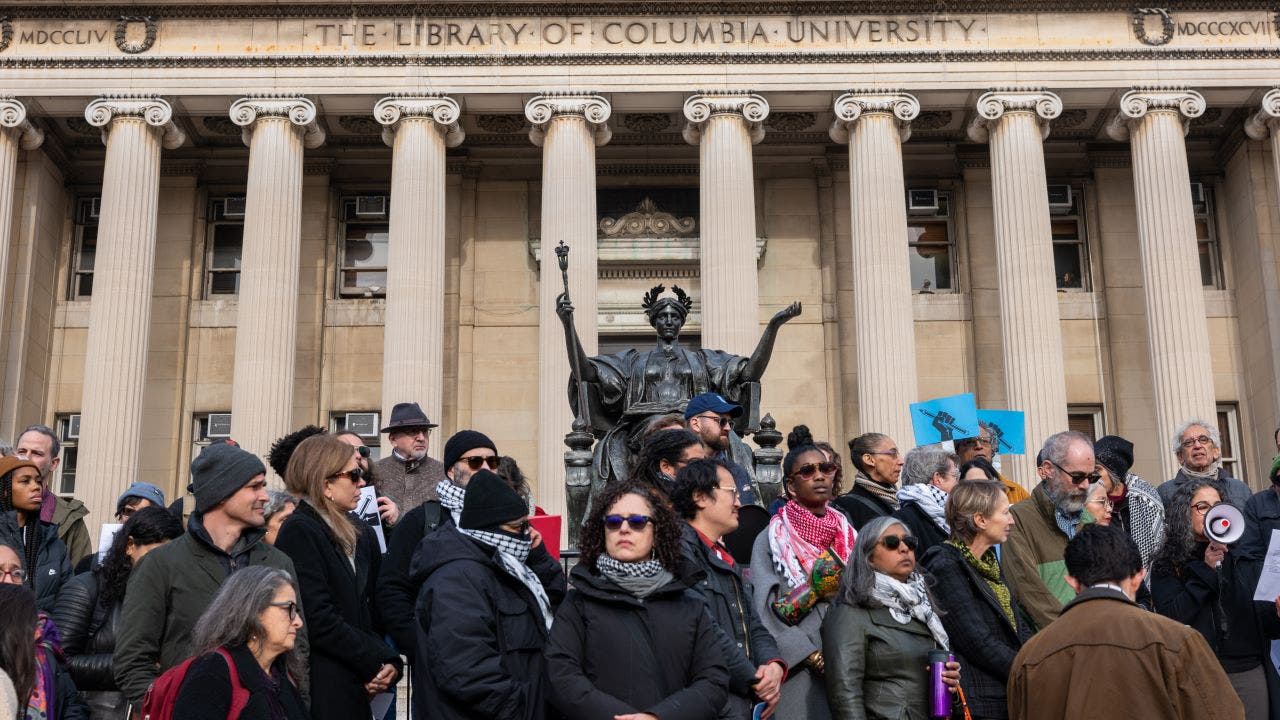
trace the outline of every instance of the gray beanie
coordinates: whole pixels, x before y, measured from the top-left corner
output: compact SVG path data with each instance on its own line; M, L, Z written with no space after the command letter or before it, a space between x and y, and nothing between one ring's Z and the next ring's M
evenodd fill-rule
M192 482L189 489L195 495L195 513L204 513L216 506L243 487L254 477L267 471L261 459L235 445L225 442L209 445L191 461Z

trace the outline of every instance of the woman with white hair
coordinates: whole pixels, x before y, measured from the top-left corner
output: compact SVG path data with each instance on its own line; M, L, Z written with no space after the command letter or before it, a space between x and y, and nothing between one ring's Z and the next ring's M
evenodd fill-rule
M906 455L902 472L902 486L896 493L901 506L892 515L903 522L918 541L917 557L922 557L927 550L946 541L951 532L946 517L945 508L949 494L960 478L958 456L935 446L923 446L912 449Z

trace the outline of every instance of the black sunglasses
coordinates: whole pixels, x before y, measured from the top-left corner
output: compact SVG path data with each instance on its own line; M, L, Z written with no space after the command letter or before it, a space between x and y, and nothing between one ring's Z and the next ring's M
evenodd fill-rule
M329 476L329 479L348 478L353 484L357 484L363 480L364 480L364 472L358 467L349 471L339 472Z
M908 549L914 551L917 549L919 542L916 537L909 535L904 536L892 535L887 535L881 538L880 543L887 549L892 551L898 549L901 544L905 544Z
M357 451L363 459L368 459L371 453L369 447L364 445L360 445L362 446L358 446Z
M798 476L803 479L808 480L813 479L819 472L825 475L832 475L837 471L838 467L834 462L821 462L819 463L808 463L799 467L792 473L793 477Z
M620 529L625 521L632 531L643 531L652 518L650 516L634 514L629 516L615 515L608 515L604 517L604 524L606 528L611 531L616 531Z
M460 457L458 462L465 462L471 471L478 471L482 465L487 465L490 470L497 469L500 460L498 456L473 456Z

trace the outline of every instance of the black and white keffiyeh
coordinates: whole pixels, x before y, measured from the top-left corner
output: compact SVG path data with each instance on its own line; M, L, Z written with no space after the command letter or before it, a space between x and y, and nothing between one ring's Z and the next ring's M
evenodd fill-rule
M638 597L643 598L671 582L674 576L655 559L635 562L623 562L602 554L596 560L596 569L627 591Z
M537 601L547 629L551 627L553 617L548 597L540 579L526 564L531 548L531 541L519 539L506 534L480 530L458 528L459 532L497 550L496 556L503 566L506 572L526 586Z
M950 534L950 528L945 517L945 508L948 497L946 493L930 483L918 483L904 486L897 491L897 498L901 501L911 501L916 503L944 533Z
M905 625L913 619L918 620L928 628L936 643L944 649L949 649L949 639L940 619L931 606L923 576L914 572L905 583L876 570L872 596L876 602L889 610L891 616L897 621Z
M446 477L437 484L436 491L440 504L451 512L455 525L460 524L460 517L464 502L465 494L465 489L454 484Z

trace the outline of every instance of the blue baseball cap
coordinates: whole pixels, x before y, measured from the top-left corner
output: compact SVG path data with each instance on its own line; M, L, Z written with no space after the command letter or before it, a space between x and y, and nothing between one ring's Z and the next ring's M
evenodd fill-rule
M154 507L166 507L165 497L163 491L153 484L139 481L135 481L120 495L117 501L117 514L122 509L126 500L135 497L149 500Z
M743 412L743 408L726 400L723 396L717 393L708 392L697 395L690 400L684 413L685 420L706 412L712 412L733 417L739 417Z

